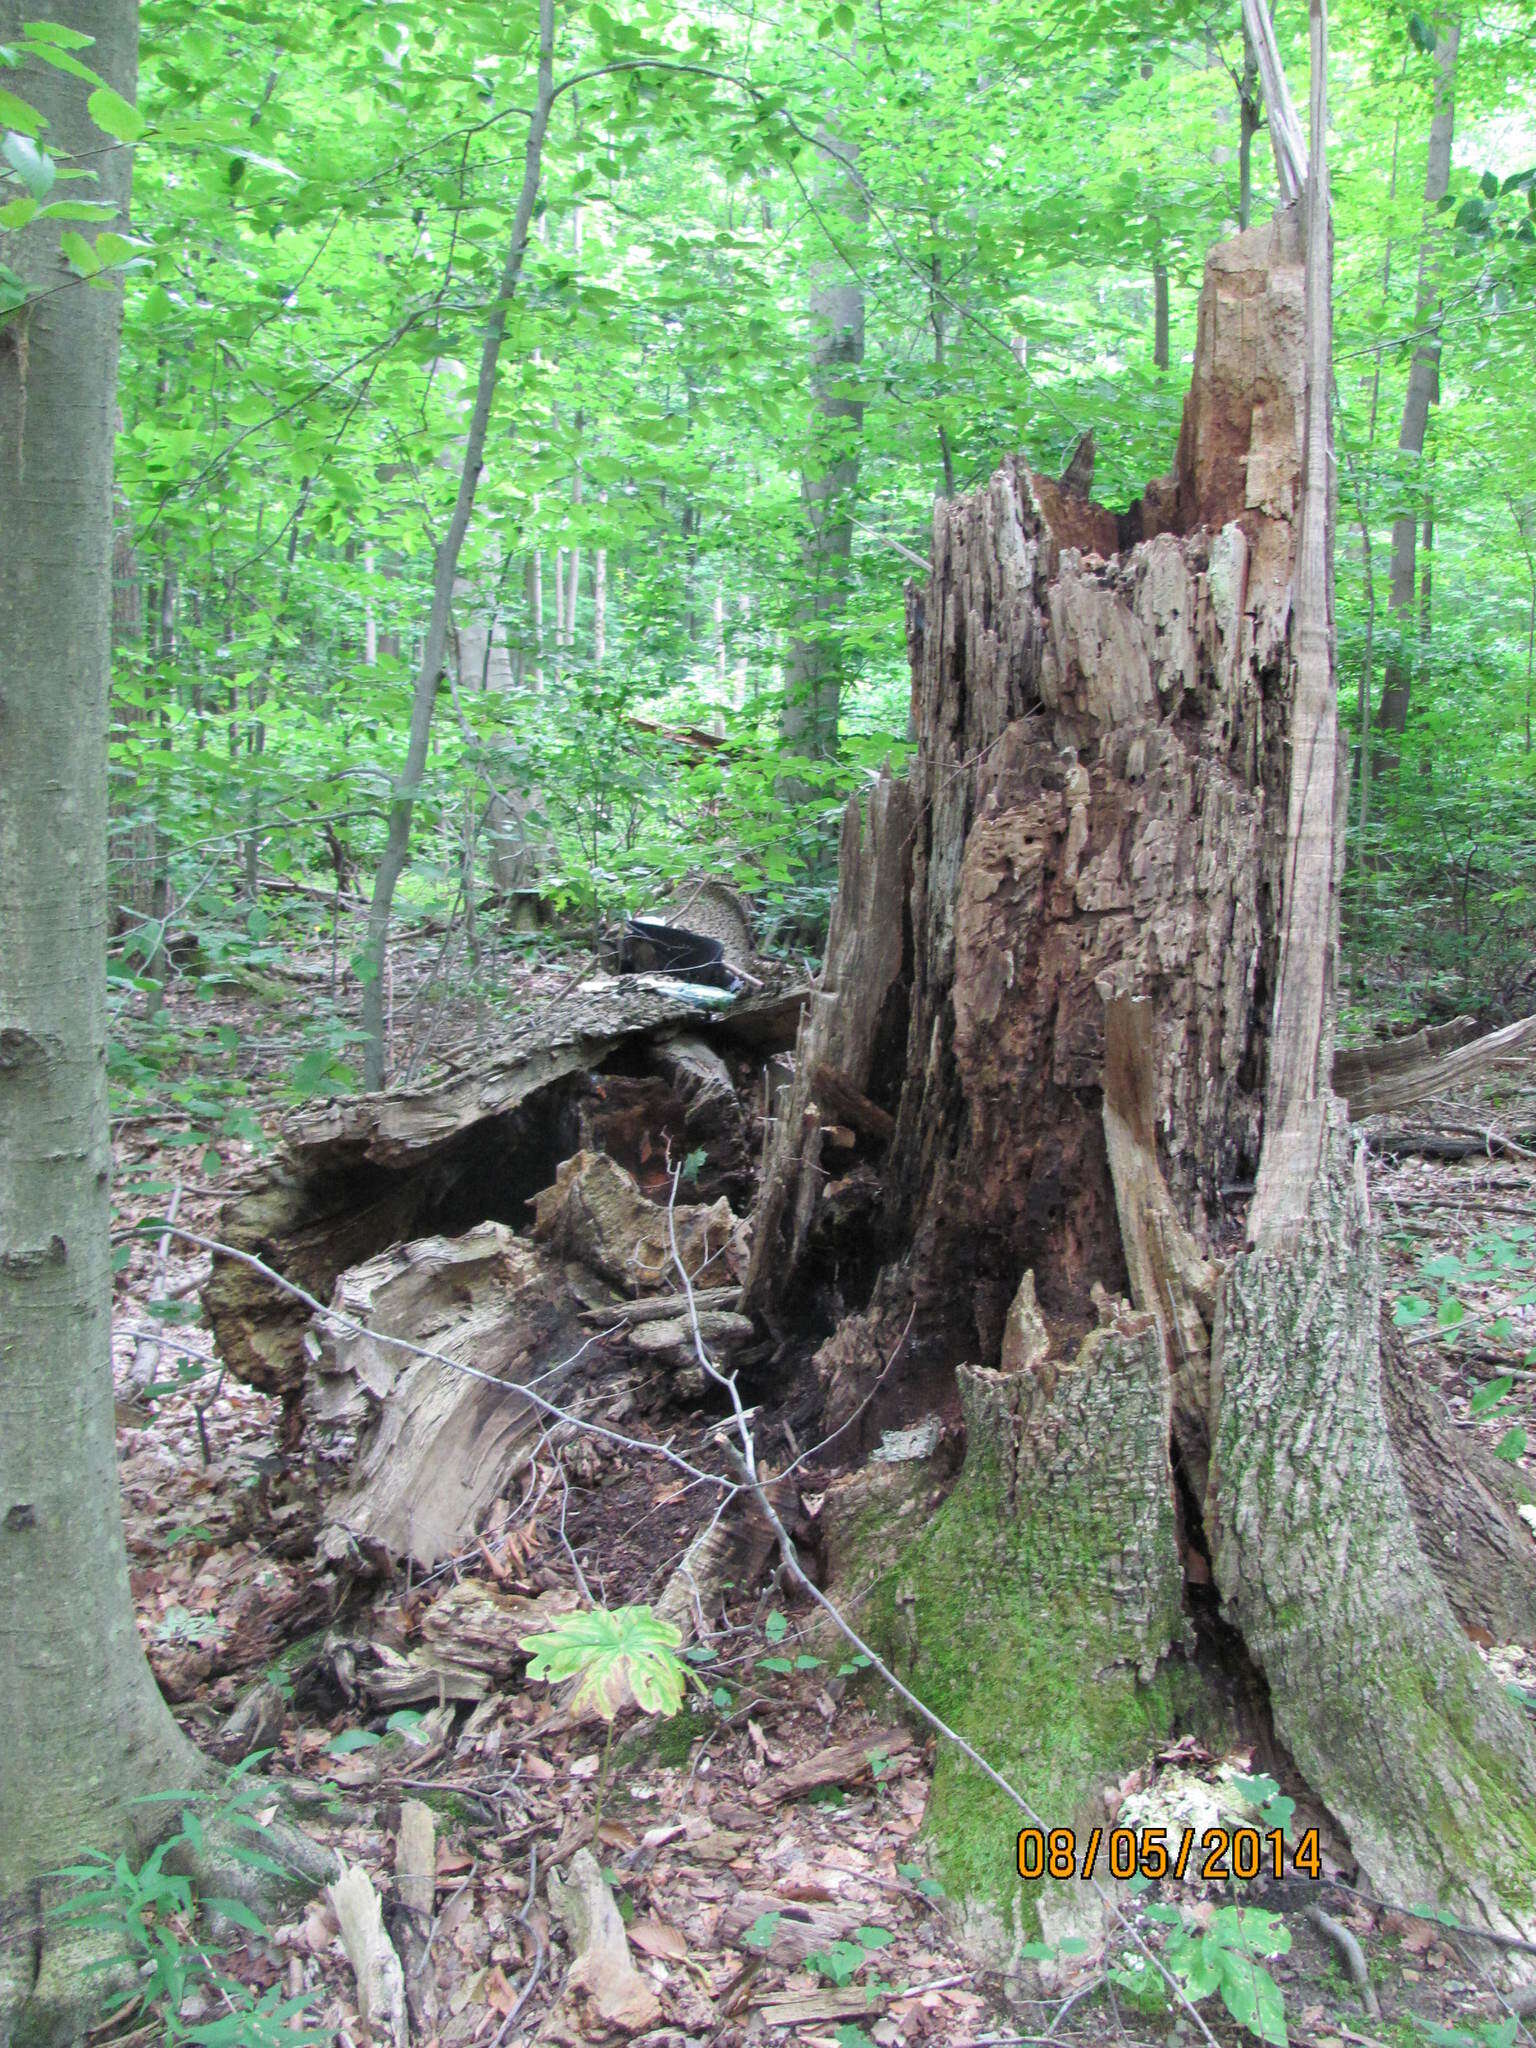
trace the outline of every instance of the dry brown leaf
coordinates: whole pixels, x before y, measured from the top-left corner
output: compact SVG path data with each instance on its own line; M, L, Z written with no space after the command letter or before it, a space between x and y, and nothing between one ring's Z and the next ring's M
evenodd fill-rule
M653 1916L647 1916L633 1921L628 1928L629 1938L634 1945L645 1953L661 1960L681 1963L686 1961L690 1952L687 1939L677 1928Z

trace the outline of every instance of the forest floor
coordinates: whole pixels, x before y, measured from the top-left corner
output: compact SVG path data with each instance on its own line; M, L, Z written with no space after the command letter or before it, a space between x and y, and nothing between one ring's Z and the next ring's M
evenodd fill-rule
M516 1500L498 1503L483 1543L427 1582L399 1573L333 1624L316 1600L309 1546L325 1467L311 1449L295 1464L279 1448L279 1405L222 1372L196 1305L207 1256L136 1230L178 1191L180 1224L204 1235L259 1153L254 1143L225 1142L190 1165L174 1118L130 1114L115 1125L119 1451L135 1600L149 1657L180 1719L207 1745L253 1683L276 1686L270 1773L312 1788L304 1823L392 1897L401 1800L423 1799L436 1815L436 1889L426 1977L431 2007L413 2039L500 2047L606 2038L566 1981L571 1956L547 1906L546 1877L593 1837L661 2017L636 2037L661 2048L788 2040L829 2048L1191 2042L1202 2037L1190 2014L1138 2012L1106 1977L1102 1953L1061 1959L1055 1983L979 1971L958 1944L920 1844L932 1749L912 1736L867 1674L792 1666L802 1615L768 1583L738 1589L697 1694L671 1723L627 1717L607 1757L601 1722L573 1722L543 1686L502 1676L472 1710L426 1701L386 1716L370 1710L347 1680L359 1661L408 1650L446 1591L472 1608L477 1588L527 1601L534 1616L573 1602L579 1571L608 1606L653 1600L706 1511L667 1471L609 1444L579 1439ZM1532 1260L1536 1159L1506 1155L1442 1163L1373 1159L1373 1190L1399 1323L1463 1426L1492 1431L1513 1458L1536 1433L1532 1379L1516 1374L1502 1399L1488 1391L1497 1368L1536 1347ZM1462 1948L1434 1922L1379 1908L1335 1881L1321 1901L1363 1944L1381 2010L1367 2019L1332 1944L1296 1913L1291 1951L1274 1962L1293 2043L1407 2045L1454 2026L1468 2042L1503 2042L1488 1952ZM309 2024L340 2045L372 2041L330 1904L316 1898L300 1916L232 1949L226 1968L240 1983L310 1996ZM273 1020L256 998L233 1000L218 1021L237 1030L253 1108L270 1135L286 1105L262 1048ZM721 1413L702 1409L667 1418L676 1449L701 1453ZM148 1335L162 1344L152 1399L132 1395L134 1356ZM1210 1997L1199 2014L1219 2042L1250 2040ZM1536 1678L1519 1650L1484 1647L1512 1684ZM1179 1899L1197 1924L1230 1895L1186 1886ZM528 992L557 991L574 968L528 968ZM1183 1746L1169 1764L1213 1776L1220 1761ZM124 2019L121 2038L156 2039L141 2013Z

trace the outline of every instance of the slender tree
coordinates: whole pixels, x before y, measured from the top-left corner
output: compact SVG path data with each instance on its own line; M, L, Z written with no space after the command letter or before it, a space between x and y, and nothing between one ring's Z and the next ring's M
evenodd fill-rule
M142 1803L145 1793L194 1785L206 1770L175 1724L149 1671L135 1625L116 1473L110 1351L110 1155L106 1087L106 760L115 379L120 305L117 288L86 289L60 246L69 221L40 214L9 238L8 258L28 297L0 323L0 602L7 640L0 698L0 1248L0 1852L0 2044L72 2042L93 2018L100 1987L48 1915L59 1889L51 1874L86 1850L138 1853L172 1809ZM105 134L86 110L95 83L35 59L8 76L40 121L34 182L44 188L49 166L89 168L92 200L126 213L130 151L117 139L134 125L113 112L135 93L136 0L2 0L0 43L25 48L24 25L41 19L91 39L77 46L113 98L95 104L114 132Z
M1455 112L1455 83L1461 28L1458 15L1436 24L1434 54L1436 73L1427 158L1414 320L1416 342L1410 368L1398 443L1402 454L1422 461L1432 404L1438 401L1442 346L1438 326L1437 248L1441 232L1438 209L1449 188ZM1405 729L1411 693L1413 613L1417 584L1419 514L1410 507L1394 518L1389 573L1389 609L1396 636L1387 656L1378 720L1384 730L1401 732Z

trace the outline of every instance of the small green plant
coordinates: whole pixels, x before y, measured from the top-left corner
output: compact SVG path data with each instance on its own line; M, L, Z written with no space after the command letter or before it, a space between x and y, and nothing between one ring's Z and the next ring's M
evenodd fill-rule
M616 1713L631 1699L644 1711L669 1718L680 1710L691 1673L679 1654L682 1638L677 1628L643 1605L608 1609L598 1607L560 1617L549 1631L520 1638L520 1647L530 1654L528 1677L555 1683L577 1680L569 1705L573 1715L590 1708L611 1724Z
M877 1926L862 1926L855 1929L851 1939L833 1941L826 1949L813 1951L807 1957L807 1966L838 1989L846 1986L875 1952L895 1939L891 1931Z
M703 1683L680 1655L681 1632L646 1605L608 1609L596 1607L560 1617L551 1630L519 1639L520 1647L530 1654L528 1677L554 1683L576 1680L569 1706L573 1715L591 1707L606 1722L606 1733L595 1804L594 1833L600 1826L608 1779L615 1716L631 1699L645 1712L669 1719L680 1710L690 1680L704 1692Z
M1190 1921L1173 1905L1155 1904L1147 1907L1147 1918L1171 1927L1162 1962L1194 2004L1218 1992L1231 2017L1260 2040L1284 2048L1287 2040L1283 1994L1261 1958L1272 1958L1290 1950L1291 1934L1279 1916L1252 1907L1226 1906L1217 1909L1204 1927ZM1129 1993L1134 1989L1144 1998L1151 1995L1149 1971L1134 1966L1142 1959L1122 1957L1110 1972Z
M743 1932L740 1938L742 1945L766 1954L771 1947L782 1918L781 1913L775 1910L763 1913Z
M157 1641L167 1642L198 1643L218 1638L221 1632L221 1625L214 1616L196 1614L181 1606L175 1605L167 1609L154 1631Z
M1471 2028L1445 2028L1414 2015L1414 2023L1433 2048L1513 2048L1519 2034L1519 2019L1512 2015L1501 2021L1485 2020L1474 2023Z
M312 2001L310 1997L284 1998L279 1987L258 1996L219 1968L224 1952L210 1939L209 1922L218 1920L262 1936L267 1931L258 1916L238 1900L198 1894L191 1878L165 1867L181 1850L201 1858L211 1833L217 1834L220 1854L269 1875L284 1876L283 1868L255 1844L266 1831L248 1808L259 1789L244 1776L260 1759L253 1756L237 1769L223 1795L181 1792L169 1796L183 1803L178 1830L160 1842L136 1868L124 1854L113 1857L94 1851L55 1874L73 1883L55 1917L75 1935L102 1937L103 1955L85 1967L99 1973L131 1974L133 1987L106 1997L102 2018L123 2018L133 2009L152 2017L165 2048L300 2048L325 2041L324 2032L292 2030ZM182 2016L194 1999L205 2009L215 2001L224 2008L216 2019L189 2021Z

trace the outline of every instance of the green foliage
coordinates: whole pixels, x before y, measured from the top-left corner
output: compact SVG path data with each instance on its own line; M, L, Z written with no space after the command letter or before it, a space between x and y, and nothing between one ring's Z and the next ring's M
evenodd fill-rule
M1435 1294L1404 1290L1392 1299L1393 1322L1401 1329L1431 1331L1448 1343L1467 1346L1483 1357L1493 1350L1505 1353L1525 1373L1536 1367L1536 1347L1520 1347L1516 1326L1507 1312L1489 1316L1478 1307L1477 1289L1496 1288L1511 1308L1536 1306L1536 1227L1518 1223L1478 1233L1464 1250L1419 1254L1417 1264L1422 1280L1433 1285ZM1500 1407L1515 1392L1515 1373L1506 1371L1482 1383L1472 1394L1468 1408L1472 1421L1498 1420ZM1522 1424L1508 1426L1494 1447L1495 1455L1514 1463L1526 1454L1527 1432Z
M1227 1906L1216 1908L1203 1928L1171 1905L1148 1906L1147 1917L1171 1927L1162 1960L1188 1998L1196 2003L1218 1992L1231 2017L1260 2040L1283 2048L1287 2040L1283 1994L1262 1960L1289 1952L1291 1933L1279 1916L1253 1907ZM1139 1957L1119 1959L1115 1972L1124 1974L1128 1991L1133 1983L1144 2000L1151 1995L1149 1977Z
M151 2021L166 2048L300 2048L325 2040L323 2031L297 2029L313 1998L285 1998L279 1986L257 1996L226 1973L210 1925L239 1928L258 1936L266 1931L260 1919L241 1901L199 1894L190 1878L166 1866L180 1858L202 1858L214 1841L220 1855L268 1875L282 1872L259 1845L267 1831L249 1810L259 1791L246 1775L260 1760L253 1757L235 1771L219 1794L181 1792L163 1796L180 1806L179 1824L136 1867L127 1856L87 1852L78 1863L54 1873L71 1887L55 1914L65 1930L103 1952L89 1968L113 1978L125 1968L132 1973L133 1989L107 1992L100 2018L124 2018L131 2008ZM194 1994L203 2008L221 2007L217 2018L189 2022L181 2016Z
M839 1989L850 1983L874 1953L895 1939L891 1931L875 1926L866 1926L855 1929L851 1939L833 1941L826 1949L813 1951L807 1957L807 1967Z
M550 1630L518 1639L521 1647L530 1654L528 1677L555 1683L576 1680L569 1707L574 1714L593 1709L608 1723L631 1699L646 1712L670 1717L680 1711L691 1672L678 1653L683 1638L674 1625L657 1616L648 1605L613 1609L593 1608L560 1617Z

